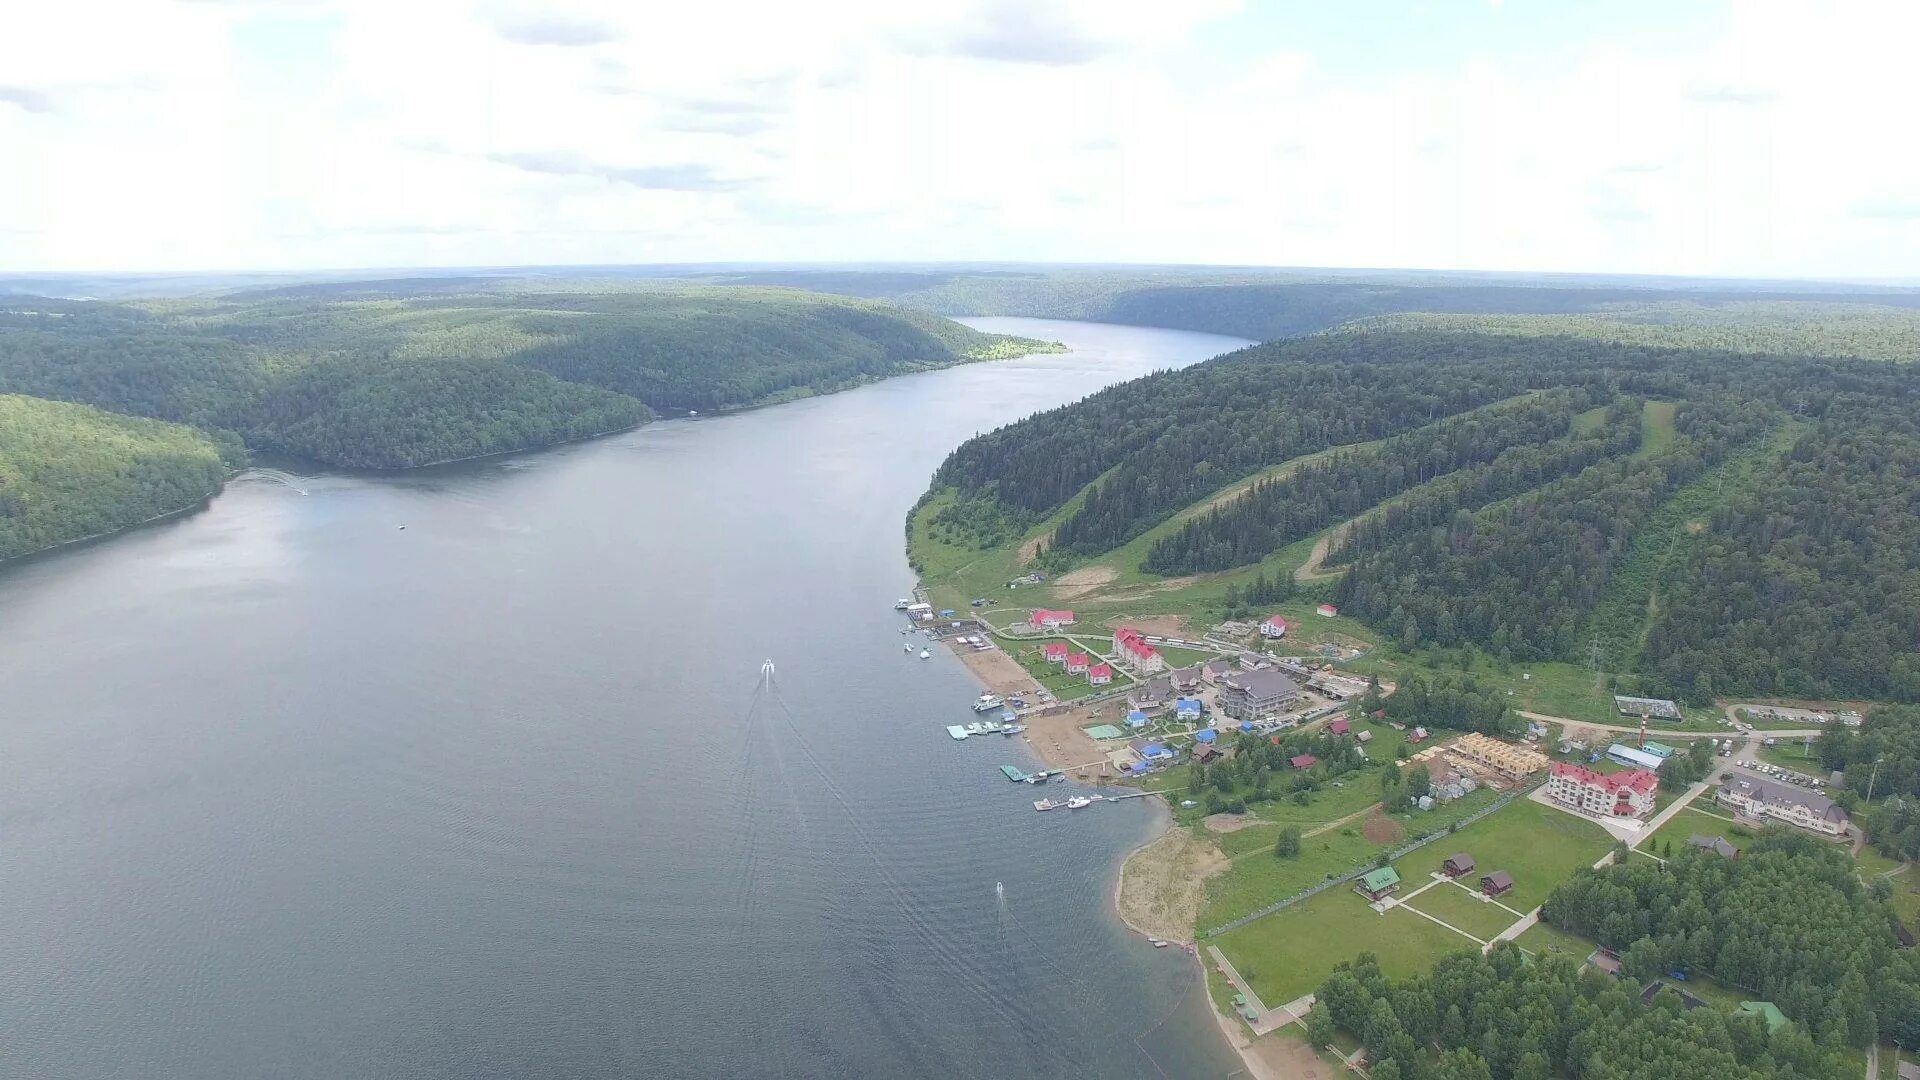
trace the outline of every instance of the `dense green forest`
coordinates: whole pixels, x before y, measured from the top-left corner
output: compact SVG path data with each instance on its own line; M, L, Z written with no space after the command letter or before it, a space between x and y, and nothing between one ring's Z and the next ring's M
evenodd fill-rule
M1320 986L1307 1024L1309 1040L1324 1047L1338 1029L1352 1034L1368 1052L1371 1080L1544 1080L1564 1076L1630 1080L1838 1080L1859 1075L1832 1046L1824 1046L1793 1024L1769 1034L1764 1020L1707 1009L1688 1011L1670 990L1644 1007L1631 984L1616 981L1560 955L1529 961L1517 947L1504 942L1487 955L1467 951L1441 958L1429 973L1394 982L1385 977L1371 952L1343 965Z
M189 428L171 423L115 415L86 406L0 393L0 558L8 558L86 537L121 529L148 519L192 508L218 490L228 467L213 441Z
M283 452L343 467L402 468L553 444L636 426L658 409L711 411L780 400L931 367L1058 348L1050 344L978 332L940 317L876 302L774 289L600 286L561 291L551 283L425 279L281 287L221 297L106 303L14 296L0 304L0 391L189 425L230 464L244 460L248 450ZM16 416L15 454L2 556L117 527L204 499L210 487L184 466L157 464L152 447L133 454L132 441L155 431L65 422L34 433ZM126 459L130 480L83 489L55 467L55 453L73 454L73 476L106 475L107 462ZM97 455L85 450L89 431L102 440Z
M1326 597L1409 648L1472 646L1510 660L1609 658L1640 689L1700 702L1731 692L1920 701L1920 365L1896 362L1916 316L1896 309L1761 303L1564 317L1499 317L1485 334L1474 320L1406 317L1243 350L1190 368L1143 378L981 436L957 449L934 477L945 534L1015 544L1045 521L1038 566L1056 574L1157 530L1126 570L1168 576L1248 567L1323 532ZM1617 333L1621 325L1661 329L1655 341ZM1819 330L1827 314L1843 321L1830 336Z
M1708 852L1684 850L1668 860L1633 859L1581 872L1550 894L1541 918L1557 928L1594 940L1622 954L1625 973L1644 980L1673 970L1709 974L1719 982L1775 1003L1787 1017L1805 1025L1824 1047L1865 1046L1884 1038L1908 1048L1920 1047L1920 967L1911 951L1897 950L1884 880L1872 889L1860 881L1849 853L1823 840L1783 828L1766 830L1733 861Z

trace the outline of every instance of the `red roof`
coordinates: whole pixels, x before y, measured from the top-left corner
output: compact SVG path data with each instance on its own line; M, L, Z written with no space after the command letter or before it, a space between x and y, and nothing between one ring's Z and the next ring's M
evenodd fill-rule
M1348 720L1344 718L1337 718L1330 723L1329 728L1330 733L1338 735L1350 733L1350 725Z
M1297 769L1304 769L1309 768L1317 763L1317 758L1309 754L1303 754L1290 759L1290 765Z
M1081 666L1086 665L1089 661L1088 655L1084 653L1073 653L1068 658L1068 663L1072 666Z
M1107 664L1103 663L1094 666L1089 669L1088 673L1089 678L1103 677L1110 678L1112 674L1111 667Z
M1040 609L1033 609L1030 618L1031 623L1035 625L1041 625L1049 621L1067 624L1075 621L1073 611Z
M1331 617L1337 615L1338 609L1333 605L1324 603L1317 606L1317 612L1322 615Z
M1556 762L1552 766L1552 776L1566 777L1586 786L1598 786L1612 794L1625 789L1644 795L1650 793L1657 788L1657 777L1653 772L1640 769L1632 769L1610 774L1602 773L1577 765Z
M1043 648L1043 655L1050 659L1058 657L1065 657L1068 653L1068 647L1063 643L1055 642L1046 644Z
M1129 628L1122 628L1115 631L1114 640L1117 648L1127 652L1140 659L1145 659L1158 655L1157 650L1147 643L1144 636L1139 631Z
M1270 625L1275 626L1284 632L1290 624L1281 616L1277 614L1271 616L1262 623L1263 627Z

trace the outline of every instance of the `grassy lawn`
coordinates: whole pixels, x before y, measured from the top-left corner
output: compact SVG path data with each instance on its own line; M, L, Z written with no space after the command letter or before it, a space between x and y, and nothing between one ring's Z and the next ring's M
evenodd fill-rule
M1381 852L1402 845L1421 833L1445 829L1450 823L1478 811L1498 798L1498 794L1484 789L1426 812L1397 815L1392 819L1404 826L1407 835L1391 844L1377 844L1363 837L1360 821L1303 840L1302 856L1286 861L1267 854L1281 828L1278 824L1251 827L1215 837L1224 852L1236 857L1233 868L1209 883L1208 900L1197 923L1202 931L1292 895L1331 876L1341 876L1371 862ZM1449 848L1434 859L1435 866L1453 849L1445 837L1409 857L1408 862L1441 848ZM1362 808L1376 798L1375 773L1364 773ZM1491 821L1505 815L1504 811L1485 820ZM1399 872L1409 875L1404 864Z
M1891 874L1905 864L1881 854L1870 846L1864 846L1855 858L1857 867L1863 879Z
M1157 647L1169 666L1174 668L1185 667L1213 659L1221 654L1217 652L1163 646Z
M1684 851L1688 838L1693 834L1724 837L1735 849L1741 849L1751 842L1751 837L1737 835L1732 831L1735 826L1732 821L1711 815L1720 812L1704 794L1702 799L1676 814L1640 845L1638 849L1665 856L1664 846L1670 843L1675 855Z
M1582 937L1562 931L1540 921L1516 938L1516 945L1536 955L1554 953L1566 955L1582 961L1594 949L1594 943Z
M1508 906L1524 912L1540 905L1552 889L1582 867L1590 866L1610 849L1611 839L1601 827L1576 816L1521 798L1496 813L1405 858L1398 867L1403 878L1423 880L1455 852L1469 852L1476 860L1475 884L1480 875L1504 869L1514 878L1515 888L1501 899Z
M1384 914L1377 913L1348 888L1330 890L1303 903L1225 934L1214 942L1266 1003L1280 1004L1314 991L1339 963L1368 950L1376 953L1383 971L1393 980L1426 973L1436 959L1452 952L1476 948L1471 941L1409 912L1391 909Z
M1043 646L1050 643L1064 643L1076 651L1082 651L1079 645L1066 638L1046 638L1017 642L1001 639L1000 646L1011 656L1039 683L1054 694L1057 699L1067 701L1090 695L1103 688L1090 686L1084 675L1068 675L1062 667L1049 663L1043 656Z
M1410 906L1442 920L1484 941L1489 940L1516 922L1519 917L1495 904L1480 899L1477 892L1471 893L1454 883L1443 883L1428 889L1407 902Z
M1649 458L1659 456L1671 450L1676 438L1674 422L1677 409L1676 403L1648 400L1643 407L1641 444L1634 454L1635 458Z
M1755 747L1755 754L1760 760L1814 776L1825 777L1828 770L1823 769L1816 754L1809 751L1805 741L1800 739L1782 741L1773 747L1759 746Z
M1235 861L1233 868L1211 881L1198 925L1202 929L1215 926L1292 895L1331 876L1338 877L1367 862L1377 851L1377 846L1359 835L1345 836L1342 829L1303 840L1301 856L1295 859L1280 859L1258 853ZM1236 833L1219 838L1224 842L1242 834ZM1275 830L1266 834L1270 845Z

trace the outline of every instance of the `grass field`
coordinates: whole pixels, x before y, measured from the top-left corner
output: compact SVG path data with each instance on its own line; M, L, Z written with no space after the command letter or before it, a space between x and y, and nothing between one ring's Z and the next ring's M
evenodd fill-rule
M1582 937L1565 932L1542 922L1529 928L1516 939L1516 943L1522 948L1537 955L1555 953L1582 960L1593 950L1594 943Z
M1427 972L1435 960L1452 952L1476 948L1471 941L1409 912L1390 908L1385 914L1376 913L1348 887L1331 890L1277 914L1246 925L1214 941L1267 1004L1280 1004L1315 990L1337 964L1372 950L1389 978L1400 979Z
M1478 865L1473 877L1504 869L1514 878L1515 888L1501 899L1507 906L1524 912L1540 905L1552 889L1582 867L1590 866L1611 848L1611 837L1599 826L1574 815L1521 798L1500 811L1444 839L1415 852L1397 864L1403 879L1424 879L1456 851L1472 854Z
M1641 444L1633 456L1639 458L1657 457L1670 451L1676 439L1674 420L1677 410L1677 403L1648 400L1643 407Z
M1755 756L1766 762L1812 775L1824 777L1827 771L1822 768L1816 753L1810 752L1804 740L1794 739L1781 742L1774 747L1758 746L1755 751Z
M1428 889L1405 903L1485 941L1490 940L1521 918L1497 905L1480 899L1479 894L1452 883L1443 883ZM1416 887L1423 882L1409 883Z
M1499 797L1497 793L1484 789L1431 810L1392 817L1407 830L1407 836L1391 844L1378 844L1364 838L1361 820L1303 840L1302 856L1292 860L1275 859L1269 851L1282 826L1278 824L1255 826L1214 837L1226 854L1236 857L1233 868L1209 883L1208 900L1198 923L1201 930L1217 925L1287 897L1324 879L1346 874L1420 833L1438 830L1481 809ZM1368 805L1378 798L1378 771L1358 773L1337 796L1328 798L1318 820L1336 819ZM1284 801L1267 805L1282 813L1305 809ZM1445 846L1445 838L1422 851Z
M1664 846L1670 843L1675 854L1683 852L1689 837L1694 834L1724 837L1735 849L1741 849L1751 842L1751 836L1742 836L1734 833L1735 823L1726 816L1712 816L1722 812L1712 803L1710 793L1703 793L1702 797L1687 808L1677 813L1638 847L1657 855L1665 855Z

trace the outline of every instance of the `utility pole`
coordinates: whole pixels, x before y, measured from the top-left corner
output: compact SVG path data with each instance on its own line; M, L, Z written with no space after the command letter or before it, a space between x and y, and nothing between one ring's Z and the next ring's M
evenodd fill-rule
M1884 756L1876 757L1874 768L1870 774L1870 781L1866 801L1870 804L1879 766L1884 760Z

